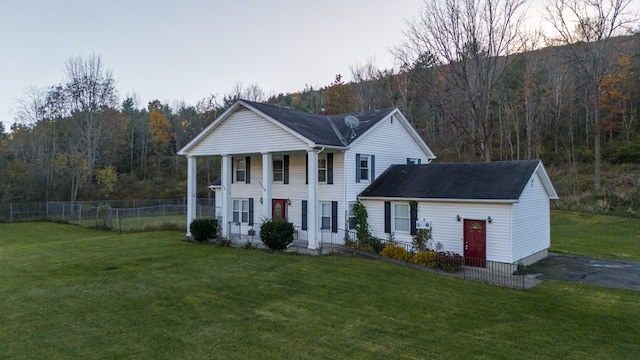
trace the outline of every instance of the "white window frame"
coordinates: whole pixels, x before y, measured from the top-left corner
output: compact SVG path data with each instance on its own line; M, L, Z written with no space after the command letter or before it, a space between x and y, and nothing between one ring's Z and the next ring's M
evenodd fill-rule
M360 171L360 181L370 181L371 177L370 171L371 169L371 158L369 154L360 154L360 162L358 165L358 171ZM363 161L366 161L366 167L362 166Z
M323 202L319 203L319 213L320 221L319 225L321 230L331 230L332 228L332 204L329 202ZM324 221L326 220L328 225L324 227Z
M284 159L282 158L274 158L272 162L272 166L273 182L277 182L282 183L284 180ZM276 162L277 162L281 163L279 167L276 166ZM278 180L277 175L279 175L279 179Z
M235 162L235 169L234 174L236 183L237 182L246 182L246 159L236 159ZM242 172L242 179L237 175Z
M410 205L407 203L392 203L393 232L409 233L411 229L411 220ZM398 207L406 208L406 216L403 214L399 214ZM399 228L398 223L400 221L406 222L406 229L402 228Z
M236 223L249 224L249 199L232 199L232 221Z
M318 158L318 183L326 183L327 181L327 156L325 155L319 155Z

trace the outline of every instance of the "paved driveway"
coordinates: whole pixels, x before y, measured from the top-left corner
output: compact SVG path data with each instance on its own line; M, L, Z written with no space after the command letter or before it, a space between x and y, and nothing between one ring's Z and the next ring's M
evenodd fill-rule
M552 279L573 282L578 282L593 285L606 287L630 289L640 291L640 263L636 262L613 260L603 260L580 256L550 253L547 258L529 267L526 271L527 274L539 274L536 278L543 279Z

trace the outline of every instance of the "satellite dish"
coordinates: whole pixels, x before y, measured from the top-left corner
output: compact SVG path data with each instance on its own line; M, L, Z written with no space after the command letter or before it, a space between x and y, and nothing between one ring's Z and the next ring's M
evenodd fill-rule
M349 128L354 129L358 127L360 123L360 120L356 117L352 115L347 115L344 119L345 124L349 127Z

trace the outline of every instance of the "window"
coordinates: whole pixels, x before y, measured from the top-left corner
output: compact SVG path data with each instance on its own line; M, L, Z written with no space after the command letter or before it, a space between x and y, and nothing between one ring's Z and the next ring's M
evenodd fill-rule
M282 159L274 159L273 162L273 181L276 182L282 182L283 180L284 168L284 164Z
M360 178L362 180L369 180L369 156L367 155L362 155L361 153L359 162Z
M318 159L318 182L326 182L327 180L327 160L326 156L319 156Z
M232 218L234 223L249 223L249 203L248 199L241 200L237 199L233 201L233 216Z
M356 217L355 210L356 202L349 202L348 207L348 217L347 222L348 230L356 230Z
M417 158L407 158L407 164L420 164L421 162L421 160Z
M236 175L235 181L239 182L243 182L245 181L246 171L246 160L242 159L244 160L235 160L235 177Z
M320 204L321 208L320 212L321 214L321 229L331 229L331 204L329 203L322 203Z
M409 204L394 204L394 231L409 232L410 230L410 219Z

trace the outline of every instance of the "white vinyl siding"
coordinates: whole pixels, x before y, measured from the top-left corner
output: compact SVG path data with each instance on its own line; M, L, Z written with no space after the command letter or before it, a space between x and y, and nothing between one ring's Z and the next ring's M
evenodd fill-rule
M309 144L276 124L253 112L245 109L240 109L221 122L216 128L189 151L189 155L214 155L248 153L260 153L266 151L276 152L281 151L290 151L306 149Z
M371 129L362 137L354 143L350 149L345 152L345 156L344 169L346 173L346 201L355 201L358 194L362 192L371 182L367 181L356 182L356 154L360 154L375 155L375 174L369 174L370 177L376 178L390 166L396 164L406 164L408 158L421 159L422 164L427 164L430 154L425 153L421 147L416 142L404 126L398 115L394 114L394 121L391 123L391 116L383 120Z
M550 244L550 201L546 192L537 174L534 174L525 187L518 203L514 204L513 209L513 225L515 230L513 237L513 260L514 262L549 248Z
M464 255L463 242L463 219L485 220L491 215L492 223L486 225L486 251L487 260L511 263L511 204L494 204L451 202L431 202L419 201L418 206L418 218L431 221L433 241L441 243L444 251L451 251ZM383 239L388 237L384 232L384 200L368 200L364 198L360 200L366 207L373 236ZM409 233L395 232L396 241L406 244L411 244L413 238ZM461 216L461 221L457 221L457 215Z

